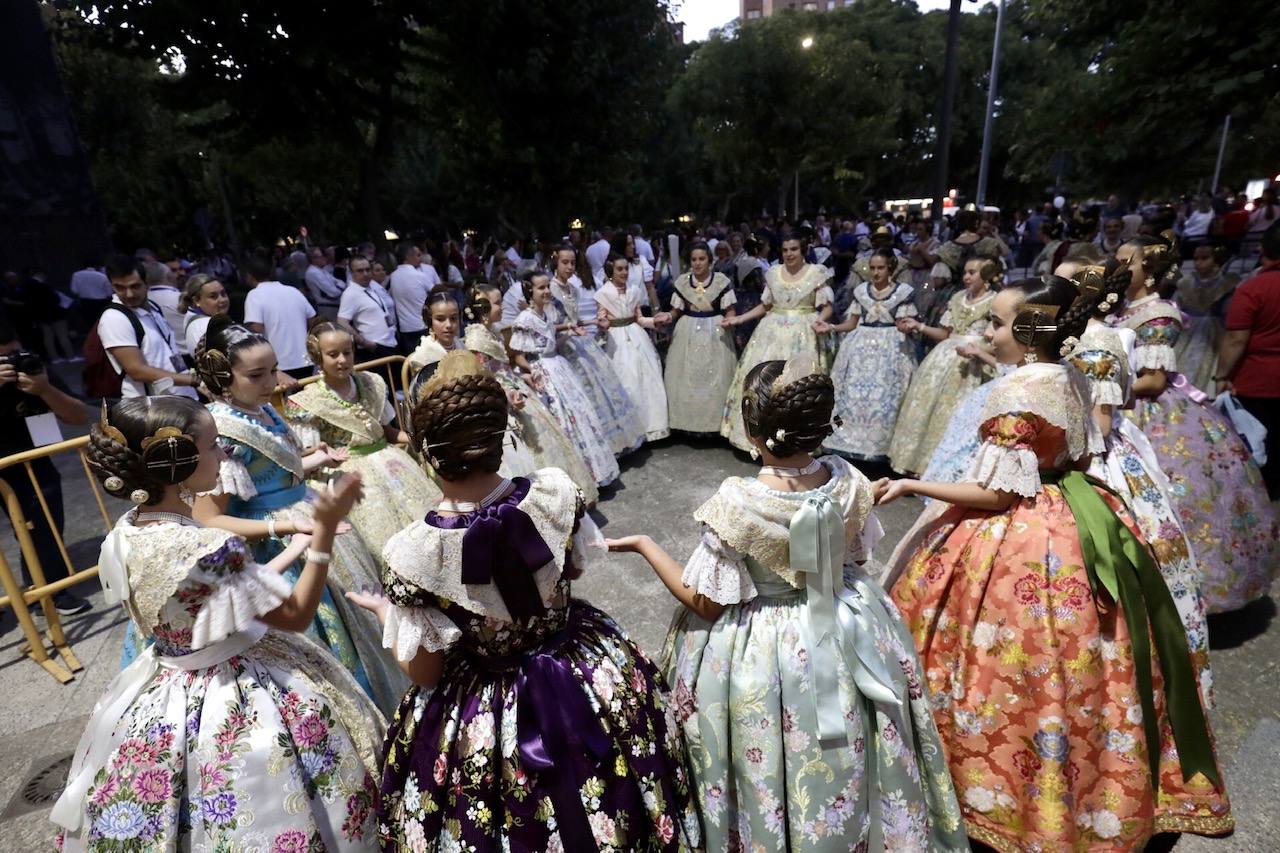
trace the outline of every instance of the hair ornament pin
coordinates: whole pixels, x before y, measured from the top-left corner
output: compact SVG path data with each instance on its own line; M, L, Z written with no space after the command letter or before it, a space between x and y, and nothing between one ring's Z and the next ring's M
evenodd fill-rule
M1102 303L1106 309L1111 309L1120 301L1120 295L1115 292L1110 292L1103 298Z
M113 475L106 478L103 483L104 487L108 492L115 493L121 491L124 487L124 481L118 476Z
M1068 336L1063 342L1059 350L1059 355L1065 357L1070 354L1079 343L1079 338L1075 336Z
M775 449L775 442L773 438L769 438L765 443L767 448L771 451Z
M776 439L783 442L786 438L786 430L783 428L779 428L775 434Z
M130 501L139 505L147 503L150 499L150 495L148 491L144 489L134 489L130 495Z
M108 418L108 407L104 398L101 407L101 412L99 424L99 428L102 433L113 441L122 445L128 448L128 441L121 431L109 423Z

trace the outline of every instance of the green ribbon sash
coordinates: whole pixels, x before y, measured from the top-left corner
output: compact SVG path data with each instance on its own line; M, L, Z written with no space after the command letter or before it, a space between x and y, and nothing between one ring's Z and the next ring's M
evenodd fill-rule
M384 449L388 446L388 440L384 437L370 444L360 445L349 445L347 448L349 455L353 457L360 457L372 454Z
M1102 590L1121 606L1130 636L1153 786L1159 788L1160 730L1154 706L1151 654L1152 638L1164 681L1168 712L1185 782L1199 771L1220 789L1222 787L1191 663L1185 631L1168 588L1149 549L1132 534L1098 492L1098 487L1112 492L1106 485L1078 471L1041 473L1043 482L1058 485L1077 523L1086 571L1095 600L1099 600Z

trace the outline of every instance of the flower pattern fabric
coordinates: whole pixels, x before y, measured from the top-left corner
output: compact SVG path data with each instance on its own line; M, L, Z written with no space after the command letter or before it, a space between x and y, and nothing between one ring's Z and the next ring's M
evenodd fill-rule
M889 455L893 469L916 474L924 470L943 435L957 406L972 391L992 378L995 372L982 361L957 354L959 346L980 343L995 295L992 290L970 302L966 292L962 291L953 295L939 323L952 331L950 336L936 344L921 362L911 379L893 435Z
M880 459L887 456L896 421L915 366L915 347L894 324L896 319L917 316L912 287L906 284L895 284L886 295L878 295L867 281L856 285L847 315L860 317L859 323L841 342L831 375L835 386L835 412L841 422L824 444L827 450L862 459Z
M1169 384L1157 397L1138 398L1133 409L1124 412L1149 439L1170 485L1170 496L1201 572L1200 586L1208 613L1231 611L1267 594L1280 568L1280 523L1262 482L1261 473L1227 417L1192 393L1171 374ZM1135 368L1176 371L1174 349L1181 329L1176 308L1170 303L1149 298L1132 305L1114 319L1114 324L1137 332Z
M1159 786L1154 786L1148 769L1140 703L1127 626L1117 602L1095 602L1085 568L1077 523L1057 484L1040 484L1032 497L1016 496L1008 510L993 513L937 503L898 549L890 566L891 597L901 610L923 659L927 685L970 837L1006 852L1139 849L1156 833L1170 831L1222 834L1233 826L1227 796L1199 774L1184 783L1166 714L1160 668L1154 667L1155 708L1160 718ZM1064 470L1088 451L1082 446L1072 455L1061 419L1061 399L1073 395L1066 368L1039 364L1014 371L1001 384L1029 379L1036 394L1046 394L1046 406L1037 409L1033 397L1022 400L1027 409L991 415L982 427L984 444L1000 452L1029 451L1040 470ZM1120 499L1099 487L1100 496L1139 540L1142 536ZM996 389L986 404L1016 397ZM1044 382L1054 370L1060 375L1056 391Z
M113 748L94 774L84 807L82 831L58 839L63 850L241 849L358 851L371 849L375 841L376 750L385 722L345 669L325 651L300 635L270 631L248 650L212 666L190 670L174 664L160 668L118 721L109 721ZM244 619L246 612L209 614L206 608L228 606L218 593L226 585L239 585L265 571L254 564L244 541L225 532L169 522L131 530L128 570L136 595L165 564L190 567L145 631L157 638L154 651L178 661L193 652L192 629L200 618ZM277 606L288 587L272 600L258 602L258 613Z

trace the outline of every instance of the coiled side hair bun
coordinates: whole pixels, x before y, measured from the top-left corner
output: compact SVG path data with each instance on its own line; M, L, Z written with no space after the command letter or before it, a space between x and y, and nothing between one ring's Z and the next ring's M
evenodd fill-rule
M749 436L765 440L772 454L781 457L817 450L833 431L834 385L829 375L810 373L775 389L785 367L784 361L768 361L754 367L745 378L742 408L745 429Z
M199 451L192 438L208 413L199 403L186 397L165 395L152 398L129 398L116 403L90 430L86 459L105 490L114 497L129 499L135 494L146 493L140 504L153 505L163 497L166 487L183 482L195 472L199 462Z
M412 415L414 435L420 439L424 457L445 480L456 480L476 472L496 473L501 465L508 413L508 401L505 391L492 374L482 367L476 355L467 351L455 351L447 354L439 363L425 387Z

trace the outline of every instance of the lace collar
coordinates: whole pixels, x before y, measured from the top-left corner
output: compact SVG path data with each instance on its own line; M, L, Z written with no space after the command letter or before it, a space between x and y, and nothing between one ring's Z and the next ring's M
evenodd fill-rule
M871 486L864 476L848 462L836 456L824 456L819 459L832 475L828 482L811 491L785 492L770 489L756 478L731 477L725 480L716 494L696 511L694 517L734 549L752 558L794 587L803 587L804 579L789 566L790 521L805 498L815 492L823 493L837 505L845 523L847 545L856 541L872 509Z
M299 443L280 416L270 404L262 406L276 430L269 429L257 419L222 402L214 402L207 407L213 417L221 435L246 445L262 454L282 468L289 471L300 481L304 478L304 470Z
M1110 319L1113 325L1122 325L1136 330L1145 324L1157 319L1169 319L1181 322L1182 314L1175 304L1161 297L1155 292L1142 298L1129 303L1121 314Z
M421 338L418 345L412 354L407 359L409 363L418 369L437 362L444 358L448 351L441 343L434 338L433 334L428 333ZM459 349L459 342L456 337L452 349Z
M1053 363L1034 363L1017 368L1012 372L993 381L993 387L983 407L981 422L1003 415L1026 413L1037 416L1062 430L1066 437L1068 456L1071 460L1077 460L1090 453L1103 452L1102 437L1092 417L1092 398L1087 379L1075 367Z
M692 272L683 274L675 280L674 287L684 300L691 305L706 304L708 308L698 308L694 310L709 310L723 294L730 284L729 280L724 274L713 271L706 286L700 287L694 283Z
M787 279L784 265L780 264L770 268L766 276L769 286L791 292L796 292L803 295L818 289L826 284L832 277L832 270L824 266L815 264L805 264L798 276L792 279Z
M500 336L485 324L475 323L467 326L464 335L464 346L468 349L505 364L508 363L509 357L505 346Z
M322 380L305 386L301 391L288 398L288 405L346 431L352 435L352 444L358 446L374 443L385 437L379 419L381 406L386 394L384 381L377 375L363 371L358 371L350 375L356 391L356 400L349 401L339 395Z
M416 522L393 536L384 549L383 558L388 570L404 581L478 615L512 622L511 615L496 585L492 583L467 585L462 582L462 543L467 530L465 517L437 518L429 515L427 520ZM530 475L528 492L517 504L531 520L538 534L550 549L553 560L532 574L543 606L551 604L566 561L577 521L585 508L581 493L565 473L557 469L544 469Z

